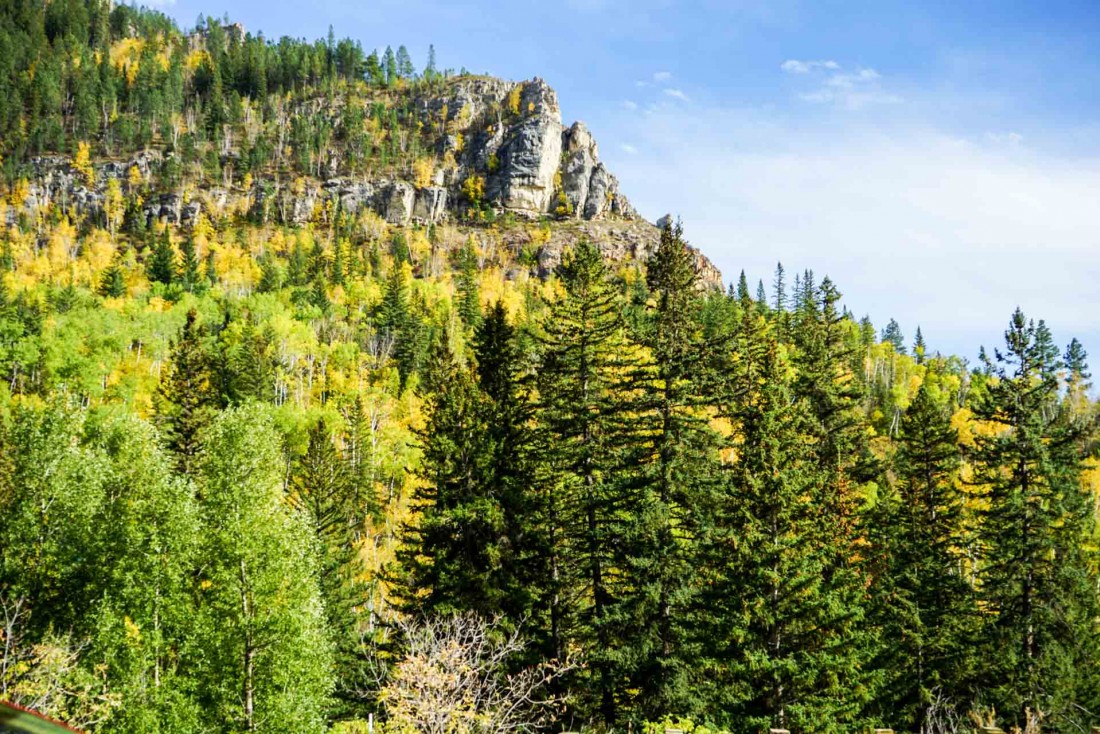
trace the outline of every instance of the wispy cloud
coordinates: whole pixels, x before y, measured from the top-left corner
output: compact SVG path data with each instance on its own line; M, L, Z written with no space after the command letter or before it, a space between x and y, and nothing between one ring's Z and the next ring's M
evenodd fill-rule
M806 102L818 104L829 104L843 109L856 110L879 104L897 104L903 101L902 97L883 88L881 75L874 68L860 67L848 72L835 61L807 61L787 60L779 67L784 71L791 74L812 76L816 83L816 88L797 94L800 99Z
M669 97L685 102L690 101L686 93L677 88L667 88L663 90L663 94Z
M657 84L668 82L672 77L672 73L667 71L658 71L653 74L653 79Z
M631 100L624 100L621 104L624 109L630 111L636 111L638 108L638 104Z
M638 151L636 147L630 144L623 143L619 146L621 150L629 155L636 155Z
M781 69L787 73L798 74L806 74L818 69L835 70L840 69L840 65L835 61L831 60L810 60L806 61L793 59L789 59L781 64Z

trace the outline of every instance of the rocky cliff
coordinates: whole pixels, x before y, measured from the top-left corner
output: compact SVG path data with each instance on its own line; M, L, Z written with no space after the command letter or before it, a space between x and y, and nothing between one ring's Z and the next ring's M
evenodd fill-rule
M109 180L140 181L144 187L143 212L147 225L157 220L188 227L202 213L214 218L242 212L260 220L299 225L309 222L327 205L351 213L372 209L390 225L402 227L511 217L516 220L552 219L561 222L594 223L578 231L597 240L609 257L643 257L653 250L660 235L657 226L642 220L620 190L619 183L599 159L598 145L582 121L564 127L556 94L541 78L518 83L488 77L462 76L429 91L420 90L401 103L410 116L406 124L440 131L422 160L428 163L350 175L342 167L340 150L333 148L317 170L318 176L286 178L274 170L256 172L245 181L231 178L215 184L201 177L167 186L165 172L174 154L151 148L125 159L93 163L90 171L78 172L67 157L47 156L34 159L22 210L29 213L52 202L79 215L102 218ZM553 237L538 257L544 272L558 261L563 242ZM339 125L340 106L316 104L306 113L329 117L332 125ZM721 275L704 256L699 255L700 269L709 285L721 285ZM223 153L223 165L231 168L236 153L230 148ZM20 213L9 209L9 220Z

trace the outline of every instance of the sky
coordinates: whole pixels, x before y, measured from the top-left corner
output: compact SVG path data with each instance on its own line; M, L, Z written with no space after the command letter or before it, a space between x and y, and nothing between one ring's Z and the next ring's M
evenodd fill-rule
M1014 308L1046 322L1062 345L1075 335L1100 359L1100 3L1084 2L777 0L491 2L408 0L158 0L151 4L190 28L200 15L228 17L265 36L325 37L330 26L369 49L405 44L419 65L433 43L439 65L518 80L541 76L557 90L565 123L584 119L599 143L602 158L640 212L651 221L668 212L682 219L686 236L733 281L741 270L770 286L777 261L791 274L807 269L834 279L855 315L869 314L879 328L895 317L910 342L919 324L931 349L974 358L980 345L998 346Z

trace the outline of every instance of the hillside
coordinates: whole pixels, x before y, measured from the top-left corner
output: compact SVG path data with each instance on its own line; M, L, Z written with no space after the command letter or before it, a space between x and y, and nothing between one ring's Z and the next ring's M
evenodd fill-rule
M1071 733L1100 725L1100 598L1098 416L1085 352L1075 339L1062 350L1043 321L1011 313L1003 345L974 366L850 311L831 278L777 267L773 284L730 286L669 217L650 224L635 212L583 123L563 124L555 92L540 78L519 83L413 64L403 46L368 53L352 40L273 40L212 18L184 31L161 14L99 0L0 1L0 636L0 697L97 732L431 732L534 731L837 732L887 726L906 732L969 731L969 724Z

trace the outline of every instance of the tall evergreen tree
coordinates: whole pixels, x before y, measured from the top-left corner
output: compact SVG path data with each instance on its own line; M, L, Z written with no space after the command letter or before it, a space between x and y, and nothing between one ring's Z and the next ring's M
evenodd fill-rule
M455 298L457 311L468 328L473 328L477 326L481 318L481 311L478 262L473 240L469 238L464 244L462 248L458 251L457 260L458 271L455 279Z
M974 416L996 428L991 434L976 434L973 458L976 482L985 490L980 581L981 598L986 614L984 629L984 678L988 699L1010 723L1024 727L1032 717L1044 716L1046 726L1065 732L1082 723L1080 709L1095 702L1079 700L1086 672L1096 652L1096 557L1084 539L1094 536L1092 502L1080 485L1082 427L1059 405L1057 370L1062 365L1043 329L1017 309L1005 334L1005 351L996 350L985 366L992 378L974 405Z
M961 549L967 545L961 493L957 473L960 462L957 433L951 426L949 409L937 401L929 384L933 377L927 377L901 420L895 464L896 485L882 491L872 517L871 537L875 542L874 557L878 560L873 589L876 602L873 617L881 632L878 666L885 672L885 680L876 695L875 712L883 721L906 731L929 731L934 724L935 706L947 700L962 708L972 697L968 686L972 680L977 612L975 592L964 573Z
M702 300L694 258L683 240L680 224L663 228L658 248L647 264L647 281L653 306L641 328L640 341L652 353L653 371L645 373L646 412L654 437L654 454L647 458L642 499L635 509L635 520L630 539L638 545L629 551L627 572L633 577L632 594L624 600L625 613L632 619L625 641L633 684L638 688L637 709L643 719L656 720L670 713L697 710L689 677L692 666L688 653L687 629L697 584L689 552L698 535L694 509L714 485L718 471L718 437L709 426L707 398L712 381L707 373L708 351L702 320Z
M178 468L185 473L191 473L198 455L201 431L212 419L220 403L212 362L204 344L196 310L192 309L187 314L185 323L172 347L170 360L163 374L155 396L156 420L168 447L175 455Z
M565 294L550 306L542 325L538 418L544 434L541 448L548 464L545 517L551 546L550 585L547 589L551 641L557 655L563 657L569 642L580 642L589 652L589 683L581 688L586 694L580 702L608 726L617 723L623 691L622 641L625 634L621 603L629 582L622 575L624 559L633 552L621 542L631 530L633 511L639 498L637 462L631 462L630 447L638 448L627 384L638 363L625 337L621 298L595 245L585 239L565 257L558 271Z
M109 267L105 270L101 276L97 291L99 295L105 298L119 298L126 294L126 290L125 273L117 255Z
M480 392L470 371L459 364L452 353L441 343L433 353L427 382L435 387L426 396L427 428L422 435L424 484L416 491L415 500L420 509L418 522L405 528L405 549L399 557L404 567L403 594L409 607L423 614L473 611L489 617L501 612L501 584L504 520L498 494L487 482L491 457Z
M355 712L362 697L358 691L367 661L362 654L359 638L360 613L366 594L362 568L358 560L358 540L371 507L361 500L349 463L322 419L310 429L307 451L295 461L288 498L291 505L299 510L312 526L316 541L319 588L324 607L325 629L335 655L336 696L340 702L338 715L349 715Z
M735 461L730 468L727 488L706 504L707 533L699 547L705 613L697 621L696 632L703 659L696 685L709 702L708 712L721 724L747 733L769 728L830 732L851 730L864 699L859 668L866 655L853 628L860 623L861 584L838 565L829 527L835 520L827 511L829 473L806 447L813 434L815 420L808 404L795 398L789 367L762 316L746 311L739 335L739 358L730 377L729 401L722 410L736 426Z
M175 255L171 245L169 234L166 227L162 237L157 239L154 245L147 268L148 276L150 280L170 286L177 278L177 269Z
M196 252L194 239L189 235L184 240L181 246L181 260L179 272L179 280L186 291L191 292L205 285L200 264Z

